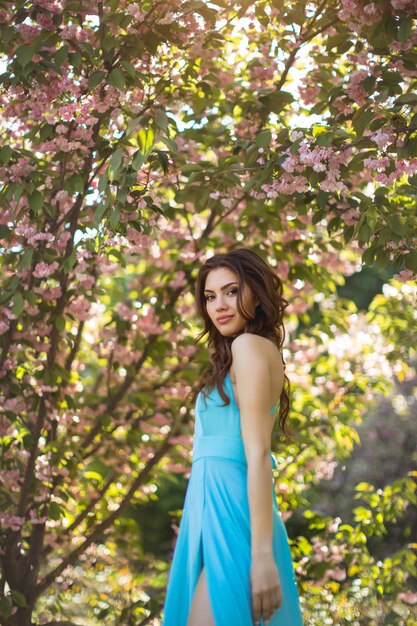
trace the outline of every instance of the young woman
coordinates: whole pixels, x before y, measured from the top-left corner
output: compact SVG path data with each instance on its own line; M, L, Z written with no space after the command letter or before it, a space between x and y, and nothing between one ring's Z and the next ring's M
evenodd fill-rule
M278 510L271 470L276 464L270 449L276 409L280 403L279 424L285 435L290 434L286 422L289 410L289 384L281 351L285 335L283 313L288 304L282 295L282 283L271 267L256 252L241 248L211 257L200 269L196 283L196 305L205 325L197 340L208 334L208 346L211 364L202 379L195 407L195 426L192 467L168 583L162 626L267 626L302 626L299 598L286 530Z

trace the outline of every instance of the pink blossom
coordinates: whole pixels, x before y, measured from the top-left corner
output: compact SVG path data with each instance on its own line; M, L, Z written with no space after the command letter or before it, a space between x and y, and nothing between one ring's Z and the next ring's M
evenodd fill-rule
M408 269L404 269L400 271L400 272L393 275L393 278L398 281L403 282L417 279L417 276L412 270Z
M346 579L346 570L343 568L337 567L329 569L326 573L326 576L332 578L337 581L342 581Z
M0 513L0 527L9 527L13 531L19 531L23 525L25 521L24 517L16 516L11 516L4 513Z
M167 418L164 414L158 412L157 411L152 418L152 422L159 426L163 426L171 423L171 420Z
M366 70L358 70L351 73L349 81L346 90L351 100L355 102L360 106L366 103L368 98L368 94L366 90L362 87L361 82L368 78L369 74Z
M33 272L33 275L38 278L45 278L51 276L56 270L59 266L59 262L55 261L49 265L46 262L42 261L37 263Z
M37 516L36 512L34 509L30 509L29 513L30 517L30 522L35 525L38 524L45 524L46 522L46 516L38 517Z
M11 165L10 168L11 175L10 176L10 180L14 182L20 183L24 178L28 177L30 173L34 170L34 166L29 162L29 157L22 157L18 159L17 163Z
M390 0L391 5L393 9L403 11L407 13L411 16L415 16L415 11L416 7L415 4L415 0Z
M287 280L289 273L290 268L287 262L283 260L281 260L277 262L277 272L279 276L282 280Z
M306 106L311 104L315 104L319 95L321 90L319 86L315 85L308 85L301 87L301 85L298 89L301 98L303 102Z
M361 212L357 209L352 208L347 211L343 212L341 216L342 218L348 226L353 226L358 222L361 215Z
M417 592L414 592L408 591L406 592L401 592L397 594L396 598L399 600L411 605L417 604Z
M132 322L137 316L136 312L131 310L126 304L122 302L117 307L117 314L124 320L128 322Z
M396 135L394 132L390 132L386 129L380 129L375 132L371 136L373 140L380 148L384 148L389 145L394 143L396 139Z
M18 470L4 470L0 472L1 482L6 488L13 492L16 492L20 490L20 483L23 481Z
M389 157L386 156L382 158L371 159L373 158L368 158L364 160L364 166L370 169L375 169L379 171L382 171L386 169L390 165L390 161Z
M137 323L138 328L144 333L149 334L153 334L158 335L164 332L164 328L157 318L154 309L148 306L147 306L144 312L141 311Z
M86 320L90 318L90 310L91 304L89 300L83 295L79 295L72 301L68 307L68 312L73 315L76 320Z
M173 289L177 289L185 286L187 283L185 272L181 270L180 272L179 270L177 277L169 282L169 284Z
M0 335L1 335L8 331L10 326L9 323L4 320L0 320Z

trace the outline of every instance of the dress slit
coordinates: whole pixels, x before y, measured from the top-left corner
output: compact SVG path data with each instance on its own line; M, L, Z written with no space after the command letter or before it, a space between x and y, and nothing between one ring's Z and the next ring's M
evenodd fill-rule
M198 584L202 573L205 567L205 579L207 595L212 617L213 617L214 625L218 623L215 616L213 605L212 595L210 591L210 585L209 580L210 576L206 564L204 557L204 549L205 543L203 539L203 524L200 530L200 532L197 555L198 553L197 562L199 566L200 564L200 568L196 576L196 581L191 596L188 613L186 620L186 624L188 624L189 616Z

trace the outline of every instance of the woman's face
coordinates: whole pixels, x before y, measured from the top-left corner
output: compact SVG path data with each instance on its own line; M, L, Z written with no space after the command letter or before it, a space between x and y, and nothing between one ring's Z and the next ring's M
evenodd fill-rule
M236 273L230 269L225 267L221 267L210 271L206 279L204 294L206 301L206 310L213 323L222 335L229 336L235 336L244 328L246 321L239 313L237 307L237 294L239 287L239 279ZM251 317L255 317L255 307L257 303L249 287L245 285L242 299L245 310L250 312Z

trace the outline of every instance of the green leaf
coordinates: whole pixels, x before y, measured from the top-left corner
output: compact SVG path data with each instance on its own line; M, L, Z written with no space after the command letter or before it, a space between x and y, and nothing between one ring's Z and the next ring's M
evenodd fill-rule
M77 192L81 194L84 192L84 181L81 175L76 174L70 177L70 186L71 190L73 193Z
M417 251L416 249L412 249L404 256L405 262L405 266L406 268L414 271L417 272Z
M27 44L23 44L17 48L16 53L16 57L20 65L24 67L30 62L34 53L34 49L31 45Z
M14 604L22 608L27 607L27 604L25 596L20 592L15 590L11 590L11 596L13 600Z
M341 220L339 216L335 216L328 222L327 227L328 234L331 235L332 231L336 231L340 228L341 224Z
M353 510L355 517L355 521L360 521L358 522L364 521L368 523L369 523L372 517L372 515L370 510L364 507L358 507Z
M34 250L32 247L30 247L25 249L23 255L20 260L18 266L20 270L26 267L30 267L30 266L32 262Z
M24 309L25 300L24 300L23 296L20 292L16 292L13 298L14 304L12 308L13 313L18 317L20 316Z
M110 214L109 221L109 223L112 229L115 230L119 222L120 216L120 210L119 208L115 208Z
M372 231L368 223L364 222L361 226L358 233L358 241L367 243L369 240L372 233Z
M412 104L417 102L417 94L415 93L407 93L400 96L395 100L395 104Z
M5 619L8 619L11 615L12 609L12 605L9 599L5 597L4 597L0 599L0 616Z
M77 261L76 250L73 250L73 251L65 260L62 264L62 269L67 272L69 271L76 265Z
M322 146L327 147L331 144L333 139L334 133L333 131L328 131L330 132L325 132L318 135L316 142L317 144Z
M417 156L417 134L413 137L408 139L404 147L405 153L407 157L411 157L413 158Z
M1 31L1 38L4 44L7 46L12 39L15 33L15 29L14 26L5 26Z
M49 505L48 510L48 517L53 520L57 521L58 520L62 517L63 513L63 509L59 504L55 502L51 502Z
M245 162L246 166L250 167L254 165L259 157L259 149L256 144L252 144L247 148L245 156Z
M137 145L143 154L147 157L154 144L155 136L154 130L151 126L146 129L142 128L136 136Z
M173 140L170 138L166 136L162 136L160 139L172 152L177 153L178 153L179 147L178 149L178 144Z
M139 149L138 149L135 154L132 161L131 166L134 171L138 171L144 163L145 159L144 155L143 155Z
M386 219L387 222L390 227L396 234L403 235L407 232L408 228L408 223L406 218L402 216L398 215L388 215Z
M168 123L168 118L164 110L163 110L159 108L155 110L155 122L158 127L165 131L167 131Z
M132 131L136 128L143 118L143 116L139 116L130 120L126 128L125 135L127 138L132 132Z
M165 152L158 150L156 152L161 166L164 173L165 174L167 174L169 170L169 160L168 156Z
M374 486L369 483L365 482L360 482L355 486L355 490L360 492L364 492L364 491L368 492L372 492L375 490Z
M355 130L358 138L362 136L364 131L368 126L371 121L375 115L372 109L368 109L368 105L364 105L357 110L354 115L352 119L352 123Z
M57 330L61 332L64 331L65 327L65 318L62 316L57 316L55 319L55 326L57 329Z
M78 51L74 52L70 52L68 56L69 60L73 67L77 68L75 69L80 69L81 67L82 61L82 57L81 52Z
M256 142L255 143L257 147L266 149L269 147L271 140L272 137L271 132L269 129L262 129L258 134L256 138Z
M91 90L95 88L105 77L107 73L101 70L99 70L94 72L89 76L88 81L88 88Z
M84 477L88 480L94 480L101 481L102 479L101 475L99 473L92 471L85 471L84 473Z
M7 164L9 162L12 155L12 150L10 146L6 145L7 146L3 146L0 150L0 160L3 164Z
M259 97L260 102L271 111L277 113L281 111L286 105L294 101L294 98L291 93L284 91L280 90Z
M128 61L122 59L121 64L128 74L133 78L136 76L136 69L132 63Z
M391 14L389 14L385 21L384 26L385 34L388 42L392 42L393 40L397 40L398 34L398 25L395 16Z
M110 181L113 182L117 176L118 173L121 167L123 152L122 148L118 148L113 154L109 162L108 171L108 176Z
M120 69L118 68L114 68L110 73L108 78L108 82L119 89L123 90L126 85L126 80L124 75Z
M64 43L64 45L60 47L56 53L54 58L55 62L58 66L61 66L68 57L69 51L68 45Z
M398 41L403 42L410 38L412 34L413 30L413 19L405 17L400 20L398 31Z
M37 216L39 212L43 206L43 197L41 193L37 190L35 189L32 193L28 198L29 207L33 210Z
M98 226L108 207L108 203L107 201L97 205L97 206L94 213L94 223Z

